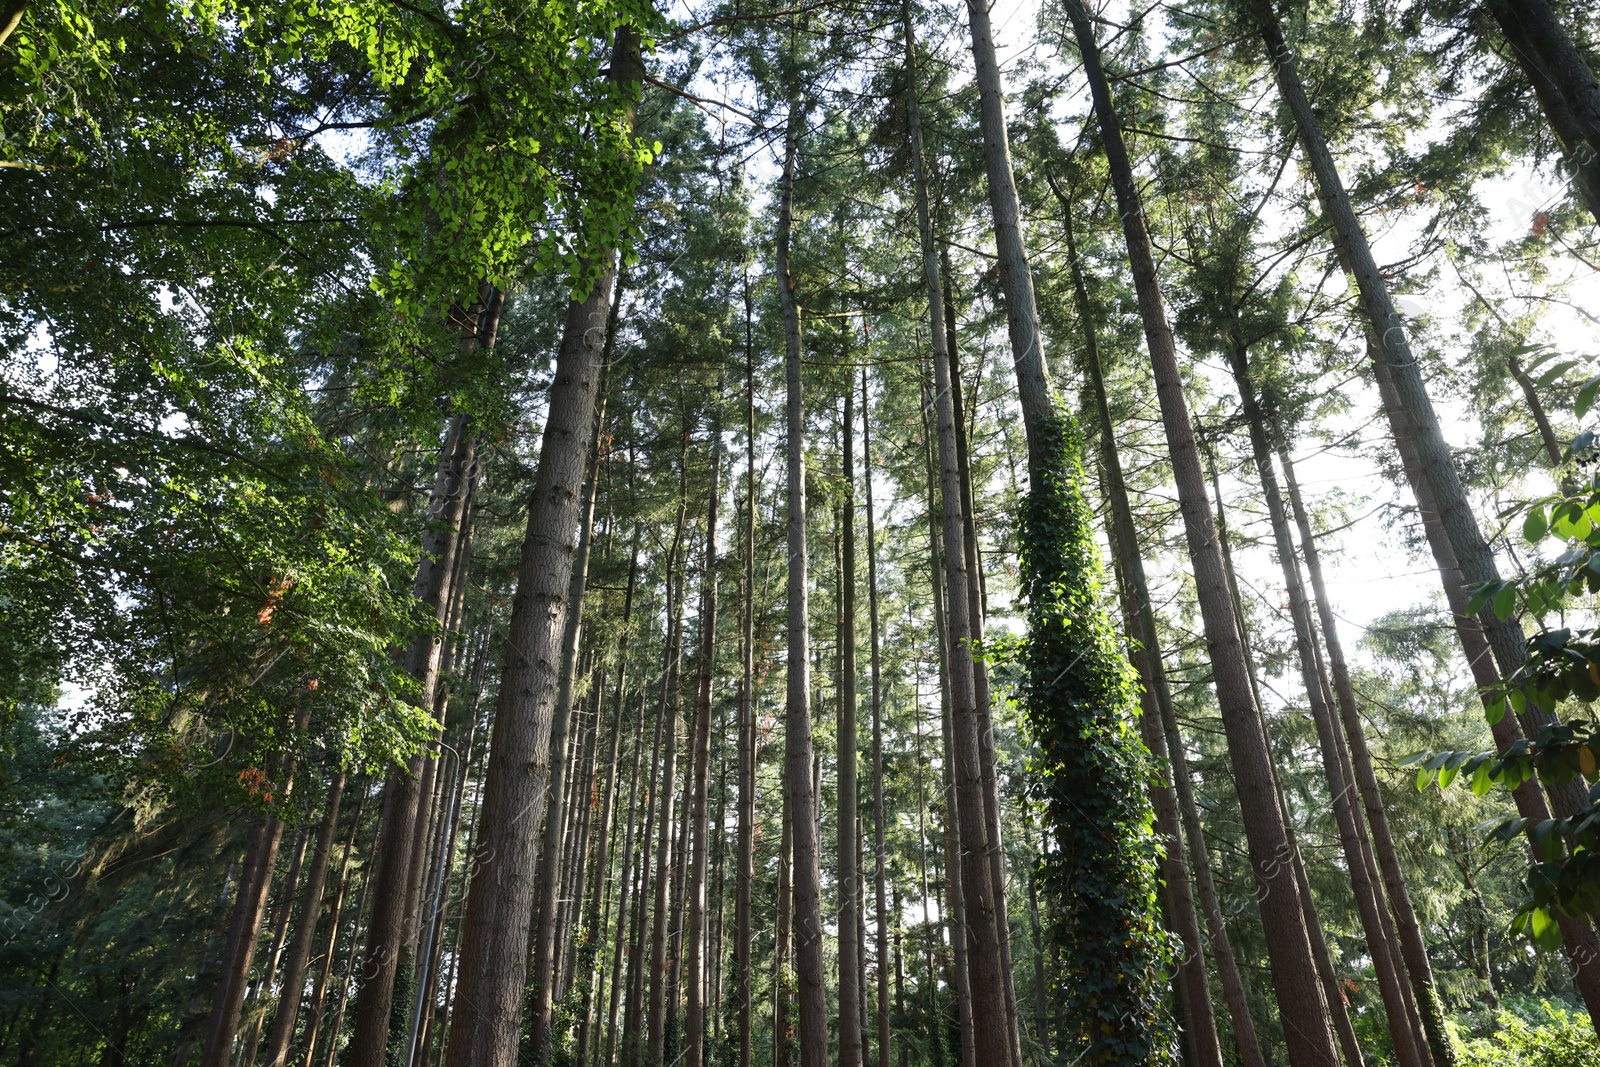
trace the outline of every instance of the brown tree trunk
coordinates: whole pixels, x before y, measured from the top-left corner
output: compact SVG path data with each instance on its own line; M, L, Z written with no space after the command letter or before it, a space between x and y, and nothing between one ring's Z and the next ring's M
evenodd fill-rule
M284 825L274 810L268 813L252 834L230 921L220 974L202 1050L201 1067L228 1067L243 1005L249 972L256 948Z
M1177 359L1132 170L1090 22L1080 0L1067 0L1067 8L1079 45L1099 121L1123 226L1179 497L1210 658L1267 937L1267 950L1292 1067L1336 1067L1338 1054L1318 978L1299 888L1292 866L1293 848L1278 801L1270 753L1251 687L1241 641L1241 630L1228 589Z
M629 941L630 899L634 878L634 847L636 836L637 796L640 786L642 758L644 749L644 730L646 690L641 688L635 736L632 774L629 783L626 830L623 839L623 851L619 873L616 931L613 941L610 986L608 993L605 1050L601 1063L607 1067L616 1062L618 1043L618 1014L624 986L624 950Z
M1051 186L1061 206L1074 299L1084 346L1083 362L1094 397L1106 491L1133 643L1131 658L1142 683L1141 733L1159 766L1166 764L1175 784L1182 756L1170 752L1161 702L1170 703L1157 628L1120 457L1099 353L1096 321L1076 244L1070 203L1051 178ZM1156 784L1152 789L1157 825L1166 847L1162 870L1171 923L1183 946L1184 956L1179 962L1179 981L1182 988L1186 1046L1198 1067L1220 1067L1222 1057L1188 867L1185 862L1177 792L1173 784ZM1230 980L1237 983L1238 999L1229 998L1229 1008L1244 1018L1236 1030L1245 1067L1265 1067L1256 1061L1260 1054L1224 927L1213 930L1219 973L1227 995ZM1203 850L1194 860L1199 866Z
M614 266L609 261L586 299L570 303L557 361L522 555L485 781L478 863L466 909L448 1059L449 1067L511 1067L515 1063L528 961L524 952L505 949L526 944L534 903L532 868L550 769L549 741L557 687L556 667L564 625L589 431L594 415ZM629 25L617 28L609 74L612 81L630 87L644 78L637 31Z
M1401 868L1350 675L1337 629L1337 622L1324 581L1319 552L1288 449L1278 432L1278 452L1291 507L1299 530L1301 549L1310 577L1340 715L1349 746L1355 778L1363 800L1377 860L1396 925L1402 955L1422 1020L1431 1054L1438 1067L1449 1067L1455 1063L1455 1048L1444 1028L1443 1007L1435 984L1429 956Z
M841 463L844 497L841 507L841 555L838 579L840 615L837 639L840 652L836 738L837 781L837 877L838 899L839 1034L838 1061L841 1067L862 1067L864 1052L861 1020L863 989L860 983L861 954L857 900L859 884L857 824L859 812L857 702L857 651L855 586L857 568L855 535L854 390L852 382L845 390Z
M360 788L360 799L343 847L339 878L328 920L328 931L314 983L303 1033L304 1052L297 1058L301 1067L312 1067L324 1012L334 957L338 945L339 929L344 912L344 903L349 889L353 850L365 814L370 791L368 783L363 781Z
M567 611L562 637L556 701L551 725L549 797L538 868L538 901L531 942L533 1017L529 1022L529 1047L538 1063L549 1061L551 1014L556 997L560 890L567 865L563 863L563 830L567 815L567 740L572 719L577 669L600 471L599 437L604 425L606 386L622 288L618 286L609 310L596 408L586 441L586 474L579 511L578 536L567 592Z
M807 528L800 309L790 254L796 160L804 113L799 106L791 106L785 142L781 203L777 231L777 278L785 328L786 368L787 492L788 516L786 758L792 844L793 924L801 1067L826 1067L829 1051L822 936L820 862L817 829L817 801L812 782L813 749L809 701L809 645Z
M1354 792L1341 758L1341 743L1330 707L1324 697L1310 606L1298 564L1287 512L1278 484L1265 427L1244 344L1237 334L1226 339L1226 352L1237 388L1250 438L1254 463L1266 502L1274 541L1289 599L1302 680L1318 740L1345 863L1387 1017L1388 1029L1401 1067L1432 1067L1425 1036L1411 1025L1415 1007L1409 1003L1409 989L1401 973L1397 939L1388 923L1380 890L1369 877L1370 864L1366 828L1351 800Z
M282 989L270 1028L266 1053L267 1067L284 1067L300 1010L307 969L322 908L322 902L345 781L344 772L335 770L328 787L323 820L319 828L296 929L284 967Z
M717 524L720 499L721 425L714 419L710 431L711 460L703 564L703 582L699 615L700 639L696 711L691 747L691 771L689 787L689 854L684 980L687 992L684 1039L684 1061L687 1067L703 1067L707 1061L705 996L707 921L706 883L711 832L708 814L708 800L712 705L717 613Z
M875 526L869 397L866 367L861 370L863 457L867 534L872 750L872 801L874 836L874 891L877 967L877 1014L878 1067L889 1067L891 1034L888 963L889 920L887 908L886 841L884 782L881 661L876 532ZM899 957L897 944L895 960L898 978ZM902 988L899 998L903 1003Z
M753 1067L752 883L754 879L755 784L754 671L755 526L756 506L753 309L749 280L745 274L743 291L745 311L745 414L746 466L743 535L743 567L741 587L741 679L738 716L738 787L735 907L735 952L739 1003L737 1020L738 1067Z
M409 966L414 923L409 901L414 867L426 861L416 854L424 775L434 762L420 753L404 768L392 771L385 786L372 872L374 905L367 924L355 1026L345 1067L383 1067L391 1039L394 988L401 968ZM406 656L406 670L418 681L421 692L418 706L433 713L442 647L439 633L448 625L453 593L449 586L467 505L474 453L474 441L465 416L457 416L452 422L441 457L428 514L429 519L413 595L430 610L437 629L415 635ZM492 343L504 297L496 290L476 312L475 343L486 347Z

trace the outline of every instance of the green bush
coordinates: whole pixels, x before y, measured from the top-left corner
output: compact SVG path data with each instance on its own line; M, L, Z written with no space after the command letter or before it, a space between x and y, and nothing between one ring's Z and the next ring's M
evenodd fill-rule
M1547 1000L1534 1005L1539 1011L1515 1014L1504 1010L1497 1016L1495 1032L1485 1037L1464 1037L1454 1023L1450 1024L1459 1052L1459 1067L1587 1067L1600 1062L1600 1045L1593 1025L1585 1013L1565 1010Z

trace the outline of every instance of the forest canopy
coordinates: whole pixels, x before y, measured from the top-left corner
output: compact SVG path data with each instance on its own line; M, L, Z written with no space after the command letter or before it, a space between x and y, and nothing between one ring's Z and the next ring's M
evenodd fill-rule
M314 0L0 0L0 1063L198 1067L712 1067L1134 1067L1580 1067L1600 1057L1600 11L1574 0L1180 0L1171 4L864 0Z

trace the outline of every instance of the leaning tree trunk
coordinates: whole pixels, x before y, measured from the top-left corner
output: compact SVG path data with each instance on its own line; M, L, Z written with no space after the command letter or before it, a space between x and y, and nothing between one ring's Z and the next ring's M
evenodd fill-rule
M1355 777L1365 806L1377 860L1396 922L1401 952L1421 1015L1431 1054L1438 1067L1449 1067L1455 1063L1455 1048L1444 1029L1443 1006L1436 987L1427 950L1401 868L1350 675L1337 630L1337 623L1324 581L1319 551L1289 452L1279 432L1278 453L1291 506L1299 530L1301 549L1310 577L1340 715L1349 744Z
M859 939L857 841L859 802L857 775L857 637L855 623L856 568L854 470L854 387L847 376L843 415L843 440L841 462L844 496L841 506L840 616L837 637L839 649L839 673L836 742L837 845L839 1009L839 1067L863 1067L863 1044L860 969L863 946Z
M806 471L800 311L790 256L796 158L804 111L792 104L786 135L780 211L777 229L777 277L785 329L786 375L788 593L787 598L786 789L789 800L788 820L792 844L792 919L798 998L800 1067L826 1067L829 1050L822 935L820 862L817 829L817 802L812 779L813 748L810 709Z
M1366 826L1352 803L1353 791L1341 758L1341 743L1329 704L1325 700L1310 608L1298 564L1288 517L1279 487L1247 353L1241 339L1236 334L1226 340L1226 354L1237 387L1251 442L1252 455L1268 511L1274 542L1288 594L1301 675L1316 732L1345 864L1387 1017L1388 1028L1400 1067L1432 1067L1425 1036L1411 1023L1416 1010L1401 972L1397 939L1387 921L1380 890L1370 877Z
M711 428L711 459L699 619L700 637L696 711L692 738L689 792L689 858L684 979L687 990L684 1039L684 1061L687 1067L703 1067L707 1060L705 986L707 925L706 916L707 864L711 833L708 816L709 763L717 610L717 525L720 490L721 424L714 418Z
M521 558L485 781L478 864L466 908L448 1058L449 1067L511 1067L515 1063L528 961L524 951L534 904L533 867L550 768L549 742L558 681L556 668L564 628L589 430L593 420L614 266L608 261L587 298L570 302L560 347ZM644 78L637 31L628 25L617 28L610 66L610 79L628 88Z
M298 922L285 962L280 995L269 1032L266 1056L267 1067L284 1067L300 1010L306 975L317 928L345 782L345 772L336 770L331 779L326 797L324 815L313 850L313 859L308 875Z
M869 398L866 366L861 372L863 458L867 535L871 700L873 821L874 829L874 883L877 963L878 969L876 1022L878 1047L878 1067L889 1067L891 1031L889 1004L888 946L889 928L886 893L886 855L880 630L877 572L877 542L875 530ZM896 957L897 973L899 957L897 945Z
M1320 985L1292 859L1293 847L1278 801L1269 750L1252 691L1236 616L1207 500L1206 487L1179 367L1133 173L1088 16L1080 0L1066 0L1102 134L1125 236L1177 487L1202 618L1254 875L1257 883L1270 963L1290 1060L1294 1067L1336 1067L1338 1054Z
M1548 0L1487 0L1485 5L1501 29L1517 63L1526 74L1555 137L1561 146L1581 199L1600 223L1600 84L1580 49L1561 23Z
M1182 754L1174 758L1167 740L1159 702L1170 701L1155 620L1131 506L1123 474L1098 346L1098 333L1072 223L1070 202L1050 177L1051 186L1062 208L1068 261L1084 350L1083 361L1094 397L1107 495L1118 557L1125 581L1124 602L1129 605L1130 629L1135 641L1132 659L1142 683L1141 733L1160 767L1164 762L1175 784ZM1191 883L1184 853L1176 785L1156 783L1153 787L1157 829L1166 842L1162 873L1170 905L1171 922L1185 952L1179 967L1187 1045L1196 1067L1221 1067L1222 1057ZM1245 1067L1261 1067L1258 1047L1224 928L1213 929L1219 973L1226 993L1231 985L1224 968L1232 968L1232 985L1240 991L1236 1004L1230 995L1229 1006L1236 1016L1235 1029Z

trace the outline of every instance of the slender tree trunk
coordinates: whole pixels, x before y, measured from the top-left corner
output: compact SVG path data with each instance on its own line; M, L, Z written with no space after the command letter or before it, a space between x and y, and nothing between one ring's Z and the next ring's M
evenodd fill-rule
M1099 121L1125 235L1170 452L1222 718L1260 902L1274 986L1292 1067L1334 1067L1339 1062L1327 1006L1324 1002L1293 864L1293 847L1279 806L1269 750L1244 659L1239 621L1230 598L1215 531L1206 502L1205 484L1180 372L1132 170L1090 22L1080 0L1067 0L1067 8L1079 45Z
M933 594L939 663L942 753L941 760L941 788L944 796L943 843L948 899L947 917L952 949L952 984L956 997L962 1067L978 1067L970 973L968 963L969 945L965 930L965 891L961 852L959 807L961 800L955 787L953 748L951 661L953 657L943 576L946 572L943 516L935 491L936 443L927 417L934 405L924 381L922 411L928 451L927 483L930 535L930 582Z
M360 789L360 799L343 847L340 873L327 924L328 931L319 963L303 1031L304 1052L297 1058L301 1067L312 1067L331 975L334 956L338 945L339 929L344 912L343 906L349 888L353 849L365 814L369 792L368 784L363 780Z
M793 828L790 810L790 791L787 784L787 756L786 752L780 816L780 843L777 898L774 930L773 1035L773 1061L776 1067L790 1067L793 1030L790 982L791 975L793 910Z
M652 876L654 903L651 929L645 1026L645 1062L648 1067L663 1067L666 1034L667 948L673 916L674 822L677 770L677 734L681 711L681 673L684 588L686 565L679 568L674 599L673 624L664 687L664 719L662 729L662 757L661 786L657 807L657 833ZM682 546L687 496L687 444L690 429L686 423L684 431L685 452L680 453L680 499L675 542Z
M745 369L745 419L746 459L743 567L741 589L741 682L738 717L738 785L735 926L735 949L739 1002L737 1022L738 1036L738 1067L753 1067L752 885L754 878L755 784L754 635L756 483L755 456L753 307L747 273L744 278L746 364Z
M598 834L594 851L593 893L585 923L585 939L593 953L589 981L584 995L578 1043L579 1067L586 1067L598 1024L595 1015L600 993L610 905L609 885L611 828L624 723L624 697L627 679L627 660L632 627L633 602L637 584L641 530L642 523L635 521L620 631L616 648L617 675L605 765L605 784L602 792ZM630 780L629 820L626 849L631 845L633 792L636 788L637 769ZM616 986L617 968L613 967L611 973L612 988ZM632 467L630 462L630 489Z
M836 738L837 756L837 845L839 1005L839 1067L862 1067L864 1052L861 1020L863 989L859 981L863 946L859 940L858 894L860 874L857 864L859 792L857 777L858 734L857 725L857 653L856 614L855 471L854 390L852 381L845 389L841 462L844 497L841 507L841 555L839 571L839 676Z
M1351 679L1338 634L1337 623L1323 577L1320 555L1288 450L1279 431L1278 452L1291 507L1300 533L1300 543L1311 582L1339 709L1378 862L1397 929L1399 944L1426 1034L1430 1052L1437 1067L1449 1067L1455 1063L1455 1048L1444 1029L1443 1006L1434 981L1431 963L1400 864Z
M608 997L605 1050L601 1063L607 1067L616 1062L618 1030L618 1015L624 979L623 963L630 918L629 906L634 874L634 848L636 836L637 795L639 791L643 750L646 690L642 687L634 743L633 769L629 784L626 830L623 840L623 852L619 874L616 930L613 944L610 985Z
M793 912L801 1067L824 1067L828 1058L828 1030L822 942L820 861L817 830L817 800L812 781L813 749L809 702L809 640L804 417L801 359L801 325L796 276L791 269L790 254L796 160L804 112L792 105L786 135L780 212L778 221L776 270L785 328L787 381L786 398L788 526L786 756L792 844Z
M706 880L711 831L708 816L708 793L717 607L717 524L720 499L721 421L714 419L710 430L711 466L708 493L700 616L700 657L695 720L691 749L691 778L689 786L689 862L687 896L688 924L685 949L685 984L687 988L684 1058L687 1067L704 1067L707 1061L705 1003L706 955Z
M296 835L291 861L279 887L279 891L273 910L273 936L262 970L249 994L250 1033L240 1053L241 1062L254 1065L261 1032L265 1023L266 1005L287 937L309 836L309 827L302 826Z
M506 951L506 945L525 945L534 905L532 867L550 771L550 736L558 679L555 671L566 612L588 432L593 420L614 266L608 260L588 297L570 304L560 347L520 565L486 778L478 869L467 904L448 1060L449 1067L511 1067L515 1062L528 960L524 951ZM627 25L617 28L610 66L610 80L630 88L644 78L638 33ZM622 120L631 127L631 107Z
M1366 827L1352 801L1354 790L1343 765L1339 735L1321 683L1311 611L1298 565L1288 516L1277 481L1263 417L1251 376L1248 355L1237 334L1227 339L1227 356L1234 376L1251 441L1253 459L1266 502L1274 541L1289 599L1302 680L1321 749L1324 770L1347 871L1378 984L1398 1062L1404 1067L1432 1067L1424 1035L1411 1025L1414 1006L1409 1004L1409 991L1401 972L1397 940L1388 924L1379 887L1370 878Z
M1051 186L1062 206L1068 261L1084 350L1083 362L1094 397L1106 491L1112 514L1112 531L1126 587L1124 592L1134 644L1131 658L1142 683L1141 733L1160 767L1165 762L1175 784L1183 756L1171 753L1161 704L1171 700L1160 655L1160 642L1132 510L1122 469L1099 353L1096 321L1077 248L1070 203L1050 178ZM1222 1057L1189 874L1185 862L1176 786L1157 783L1152 789L1158 831L1167 843L1162 869L1174 930L1183 945L1184 957L1179 963L1179 979L1184 995L1186 1045L1198 1067L1220 1067ZM1229 997L1229 1008L1242 1016L1242 1025L1236 1024L1244 1067L1264 1067L1239 983L1237 1004ZM1226 992L1229 979L1223 972L1230 969L1232 981L1240 982L1225 930L1219 922L1212 939L1221 943L1220 951L1214 950Z
M284 1067L300 1010L307 970L318 924L346 775L337 769L332 776L328 789L323 820L319 828L295 934L285 963L282 989L269 1033L266 1057L267 1067Z
M877 1015L878 1067L889 1067L891 1033L888 965L889 923L886 894L886 818L884 792L883 713L876 531L874 510L870 407L867 374L865 366L861 372L863 459L867 536L872 744L872 800L874 839L874 890L877 966ZM895 960L898 978L899 953L897 944ZM899 999L903 1002L903 987Z
M267 815L252 833L229 924L222 965L202 1050L201 1067L228 1067L243 1005L249 971L256 948L284 825L274 810Z
M401 971L410 967L409 900L413 866L425 861L415 854L424 772L433 762L420 753L404 768L391 773L385 786L372 873L374 910L368 919L355 1026L345 1067L383 1067L391 1040L395 987ZM474 441L465 416L455 417L443 449L428 514L429 520L413 594L430 611L439 630L416 634L406 656L406 668L422 689L417 706L433 713L442 648L439 632L448 625L452 597L449 585L466 510L474 456ZM486 348L493 343L504 295L494 290L476 312L473 342Z
M1600 221L1600 84L1579 47L1560 22L1548 0L1489 0L1484 4L1502 30L1516 63L1524 70L1562 150L1580 196L1590 212Z

